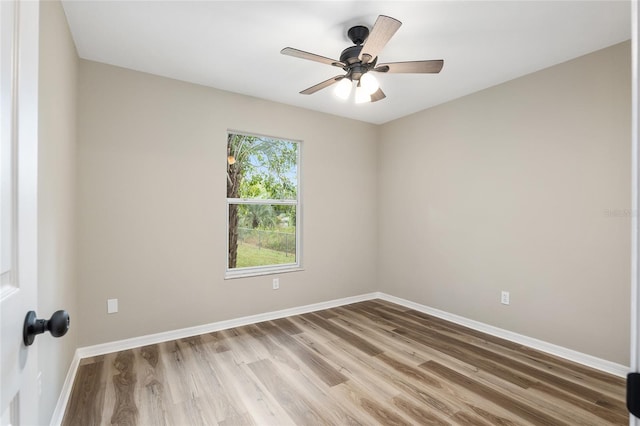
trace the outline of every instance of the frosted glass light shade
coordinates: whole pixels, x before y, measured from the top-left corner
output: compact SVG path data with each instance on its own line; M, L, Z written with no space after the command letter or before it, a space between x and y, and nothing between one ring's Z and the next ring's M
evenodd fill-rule
M361 76L360 80L360 84L365 91L370 95L376 92L379 88L379 83L375 77L368 73L366 73Z
M371 97L369 93L360 85L359 84L356 88L355 97L355 103L358 104L369 102L371 101Z
M346 100L349 96L351 92L352 86L352 81L347 78L344 78L340 80L340 81L335 87L334 91L335 95L341 99Z

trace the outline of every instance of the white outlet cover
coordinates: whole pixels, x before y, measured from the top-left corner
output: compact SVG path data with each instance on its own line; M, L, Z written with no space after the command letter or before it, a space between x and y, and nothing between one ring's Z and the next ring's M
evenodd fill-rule
M107 302L107 312L108 314L117 313L118 311L118 299L108 299Z

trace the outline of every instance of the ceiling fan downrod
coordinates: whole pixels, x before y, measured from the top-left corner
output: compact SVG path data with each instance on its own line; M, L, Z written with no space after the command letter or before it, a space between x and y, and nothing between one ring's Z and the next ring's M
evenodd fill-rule
M360 25L351 27L348 31L347 35L352 42L357 45L362 45L369 35L369 31L368 27Z

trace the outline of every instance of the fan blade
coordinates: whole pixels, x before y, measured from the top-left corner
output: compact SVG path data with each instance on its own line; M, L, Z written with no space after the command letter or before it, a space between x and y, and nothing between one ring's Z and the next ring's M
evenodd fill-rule
M400 73L439 73L443 67L444 61L442 60L426 60L422 61L417 61L399 62L380 64L372 70L377 72Z
M383 91L379 88L378 90L371 95L371 102L375 102L383 99L387 97L386 96Z
M359 55L359 59L365 63L369 63L373 61L402 24L399 20L383 15L380 15L377 19L368 37L365 42Z
M307 95L312 94L318 91L336 83L345 78L344 76L340 75L331 78L315 85L308 88L300 92L300 94L305 94Z
M307 52L290 47L286 47L279 52L282 54L291 56L303 59L310 60L330 65L336 66L342 68L346 67L346 64L336 60L318 55Z

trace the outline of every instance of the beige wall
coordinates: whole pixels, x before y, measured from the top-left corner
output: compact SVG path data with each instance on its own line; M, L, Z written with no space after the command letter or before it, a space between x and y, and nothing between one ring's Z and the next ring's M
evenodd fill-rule
M40 424L48 424L77 345L77 332L81 325L76 307L75 250L75 220L76 98L78 59L61 4L57 1L41 2L40 17L39 136L38 225L38 303L37 312L40 318L47 318L58 309L65 309L70 313L72 327L67 335L58 339L52 338L48 333L37 338L36 343L39 361L39 369L42 373L42 394L38 405Z
M623 210L630 207L630 43L624 43L383 125L380 136L379 155L379 286L382 291L439 309L619 363L628 365L630 308L630 218ZM500 290L511 291L511 305L500 305Z
M78 163L79 167L78 198L80 346L96 344L366 293L375 288L376 234L377 223L376 152L376 126L102 64L81 60L78 113ZM303 230L303 271L280 275L280 290L271 290L272 276L224 280L226 257L225 209L226 133L228 129L302 140ZM106 299L118 297L120 313L106 315Z
M85 346L355 295L377 290L623 364L628 364L630 223L623 210L629 208L630 180L630 81L629 44L621 44L381 126L375 126L88 61L80 61L78 120L79 318L79 346ZM281 289L271 291L271 276L224 281L225 253L225 137L227 128L303 140L304 271L281 275ZM106 315L107 298L119 298L120 313ZM500 289L511 291L511 306L499 304Z

